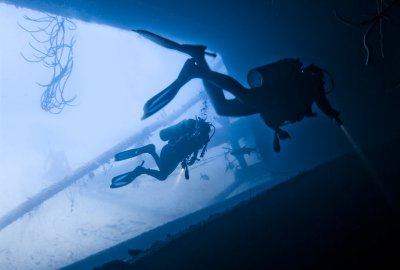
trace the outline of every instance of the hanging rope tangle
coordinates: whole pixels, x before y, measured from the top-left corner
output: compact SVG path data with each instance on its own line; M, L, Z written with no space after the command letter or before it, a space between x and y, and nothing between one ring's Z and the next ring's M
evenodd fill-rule
M400 0L395 0L388 4L383 0L377 0L377 14L374 16L366 20L357 22L353 22L347 19L342 16L335 10L334 13L338 20L348 25L357 26L368 26L366 31L363 36L363 44L366 51L366 58L365 65L369 65L371 61L371 56L370 58L371 52L370 45L368 44L372 31L379 25L379 32L380 52L380 56L382 60L385 58L383 47L383 20L387 18L386 14L397 4L400 3Z
M73 48L75 41L73 37L67 40L67 32L75 30L76 26L74 22L64 17L46 14L46 16L38 18L31 18L25 15L24 18L29 24L35 25L35 28L31 29L18 24L22 29L29 33L36 44L28 43L34 52L32 58L28 58L21 53L22 57L27 61L31 63L41 63L47 68L52 69L52 78L48 84L37 83L45 89L41 97L41 106L43 110L56 114L60 113L66 105L71 105L75 97L69 99L65 98L64 93L65 87L70 76L73 66Z

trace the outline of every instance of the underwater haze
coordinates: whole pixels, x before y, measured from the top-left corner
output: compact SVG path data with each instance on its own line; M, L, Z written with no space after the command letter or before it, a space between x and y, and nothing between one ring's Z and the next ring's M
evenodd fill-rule
M98 264L114 259L134 260L124 251L119 258L108 257L108 248L120 251L121 243L144 239L156 229L165 231L167 242L193 224L206 224L207 217L199 221L199 211L210 216L212 207L225 210L242 200L254 201L254 195L299 175L265 195L266 211L261 203L258 208L266 221L271 217L298 228L292 232L302 236L308 220L306 212L316 217L316 225L319 229L321 212L330 220L340 219L343 211L355 220L367 213L374 218L366 205L353 206L355 196L365 194L364 175L386 174L385 169L397 170L393 158L400 132L398 123L400 103L399 64L399 1L332 0L322 1L268 0L186 1L136 0L132 1L78 0L0 0L0 180L2 184L0 196L0 269L27 269L40 270L79 266L89 256L97 253ZM167 143L160 138L160 131L187 119L205 118L213 132L203 157L189 167L190 179L186 180L182 162L163 182L144 174L125 186L110 189L113 178L133 170L144 163L145 168L156 169L156 163L148 153L119 161L113 157L121 152L153 143L158 154ZM248 104L238 99L245 113L234 112L232 117L218 115L212 102L212 92L199 78L188 81L166 106L162 103L173 91L162 92L180 75L206 78L215 88L218 84L203 66L208 64L211 70L231 76L244 87L234 88L245 98L250 84L247 80L248 70L273 72L268 78L279 87L263 88ZM325 227L339 230L337 235L324 231L329 239L349 238L364 220L347 228L345 223L327 223ZM206 63L202 63L194 47L172 45L155 34L183 44L207 45ZM246 219L240 214L231 219L244 234L253 229L241 228L244 221L257 225L261 215ZM293 247L271 229L265 237L273 236L282 247L283 261ZM164 94L149 117L142 119L149 100L160 92ZM319 90L335 110L329 112L329 105L314 104L317 98L305 90ZM302 213L289 194L297 194L319 212L308 211L309 207L304 204ZM274 68L278 62L296 65L295 76L289 77L286 69ZM281 128L291 135L287 138L267 123L277 117ZM304 238L304 243L312 249L314 230L309 226L310 238ZM259 244L275 251L275 245L264 239ZM352 159L360 168L347 162L347 155L356 152ZM241 242L224 227L228 239ZM159 239L152 239L139 248L145 249ZM232 94L220 91L221 95L232 100ZM166 231L180 218L174 231ZM306 251L300 248L299 256L303 258ZM254 234L263 233L263 224ZM292 209L283 220L285 209ZM318 174L309 174L316 166ZM230 244L221 238L221 246ZM284 227L277 221L277 231ZM374 204L367 195L364 201ZM343 168L340 173L330 168ZM361 208L358 216L351 213ZM197 61L187 61L191 56ZM372 148L382 150L367 152ZM289 239L281 229L283 237Z
M35 45L35 41L30 34L19 26L29 29L36 29L37 25L23 17L42 18L45 14L0 3L1 68L0 79L0 165L2 188L0 199L0 217L4 216L21 204L60 181L101 154L132 135L140 132L146 127L163 120L167 114L171 114L199 92L201 81L194 81L186 86L182 95L160 114L145 121L140 121L143 105L146 100L165 87L175 78L186 59L184 55L161 48L132 32L74 20L77 29L66 33L74 36L73 69L64 91L65 99L77 97L57 115L41 110L40 101L44 88L36 83L46 84L51 78L51 71L40 63L29 63L24 57L31 59L36 52L29 44ZM191 179L187 182L177 170L164 183L142 175L129 186L119 189L109 189L111 178L120 173L131 170L144 159L147 166L154 166L149 159L143 157L116 164L112 159L78 180L4 228L0 229L0 269L55 269L69 264L170 221L206 206L211 198L224 189L232 180L232 175L216 168L225 166L222 149L210 149L205 156L213 160L207 167L208 181L200 178L201 167L191 170ZM168 124L199 115L202 108L201 102L190 110ZM147 137L143 137L140 143L154 143L159 151L162 145L156 129Z

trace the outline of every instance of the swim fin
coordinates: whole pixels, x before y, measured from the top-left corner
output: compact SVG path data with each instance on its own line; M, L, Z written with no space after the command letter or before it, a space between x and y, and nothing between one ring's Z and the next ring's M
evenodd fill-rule
M144 160L141 165L136 167L133 171L116 176L112 178L112 182L110 186L110 188L117 188L125 186L132 182L135 179L140 175L143 174L146 169L143 168L143 166Z
M196 58L200 54L204 54L215 57L218 56L214 53L213 53L205 51L206 47L207 46L199 45L194 45L180 44L176 42L156 34L146 30L141 30L143 29L136 30L132 29L132 31L137 33L146 38L152 41L165 48L171 49L179 51L183 53L189 54L192 58Z
M206 46L200 45L194 45L180 44L176 42L146 30L141 29L137 30L132 29L132 31L137 33L146 38L165 48L176 50L189 55L195 59L202 57L206 54L214 57L218 56L215 53L205 52ZM183 84L181 83L173 83L162 91L154 96L149 100L145 104L143 109L144 113L141 119L143 120L154 114L160 110L173 100L172 99L176 96Z
M179 50L179 49L181 45L178 43L163 37L151 32L144 30L138 29L140 30L132 30L132 31L137 33L146 38L166 48L171 49Z
M172 101L179 91L181 87L174 84L172 84L159 93L154 96L146 102L143 108L144 113L141 119L143 120L154 114L163 108L169 103Z
M155 148L154 144L149 144L145 146L139 148L131 149L118 153L114 156L115 160L116 161L120 161L134 157L135 157L144 153L148 153L155 152Z
M131 176L131 172L129 172L117 176L113 178L112 177L112 182L110 186L110 188L119 188L127 185L133 181L136 178Z
M116 161L120 161L131 158L137 156L137 149L132 149L128 150L118 153L114 156L115 160Z

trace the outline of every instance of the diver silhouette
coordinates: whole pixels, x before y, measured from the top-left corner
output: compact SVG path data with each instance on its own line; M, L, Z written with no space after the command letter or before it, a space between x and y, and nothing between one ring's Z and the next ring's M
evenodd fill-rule
M212 125L200 117L195 119L186 119L173 126L164 129L159 132L161 140L169 142L161 149L160 155L157 155L154 143L142 147L121 152L115 155L115 161L119 161L134 157L146 153L150 154L153 158L159 170L155 170L143 167L143 163L135 168L133 171L116 176L112 180L111 188L118 188L131 183L134 179L143 174L149 175L161 181L165 180L176 168L180 162L185 172L185 178L189 180L189 175L188 166L192 165L197 161L204 156L208 143L215 131L213 127L213 133L210 135ZM200 156L198 154L201 149Z
M300 59L283 59L273 63L251 69L248 73L247 80L251 88L247 88L230 76L211 70L204 55L216 55L206 51L206 46L198 45L180 44L145 30L132 30L162 46L188 54L191 58L186 61L177 79L165 89L146 102L142 119L149 117L168 104L176 95L182 86L191 80L197 78L202 79L207 93L216 112L223 116L247 116L255 114L259 114L266 125L275 130L273 148L277 152L281 151L279 140L290 138L289 133L280 128L284 125L300 121L305 117L314 117L318 115L311 110L314 101L319 109L330 118L335 119L339 126L343 124L339 116L339 112L332 108L327 98L324 83L324 70L314 64L304 67ZM227 91L233 95L235 99L226 99L222 90Z

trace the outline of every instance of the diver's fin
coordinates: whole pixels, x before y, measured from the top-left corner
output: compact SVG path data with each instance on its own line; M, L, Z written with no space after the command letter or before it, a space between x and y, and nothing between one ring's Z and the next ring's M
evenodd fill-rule
M142 147L137 148L128 150L118 153L113 157L115 157L115 161L119 161L135 157L144 153L148 153L150 154L153 152L155 152L155 145L153 144L149 144ZM142 164L141 167L143 164L142 162Z
M116 154L115 157L115 161L119 161L127 159L134 157L138 155L138 149L130 149Z
M133 181L136 177L132 177L131 172L128 172L114 177L113 179L112 177L112 184L111 182L110 188L119 188L127 185Z
M199 56L199 54L205 55L204 54L215 57L218 56L214 53L213 53L205 51L206 47L207 46L199 45L194 45L180 44L176 42L156 34L146 30L138 29L140 30L132 30L132 31L137 33L146 38L166 48L175 50L188 54L192 57L195 58Z
M173 100L183 85L187 83L192 77L191 73L193 73L193 68L195 65L195 59L188 59L185 63L178 78L165 89L154 96L146 102L143 108L144 113L141 119L143 120L154 114L160 110Z
M181 45L181 44L178 43L163 37L151 32L144 30L138 29L140 30L132 30L132 31L137 33L146 38L166 48L171 49L179 50Z
M144 172L145 169L143 167L144 161L140 164L142 165L137 166L133 171L116 176L112 178L112 182L110 186L110 188L117 188L125 186L132 182L135 179Z
M154 114L160 110L173 100L173 99L177 94L179 91L181 86L177 86L174 84L172 84L159 93L154 96L146 102L143 108L144 113L141 119L143 120Z

